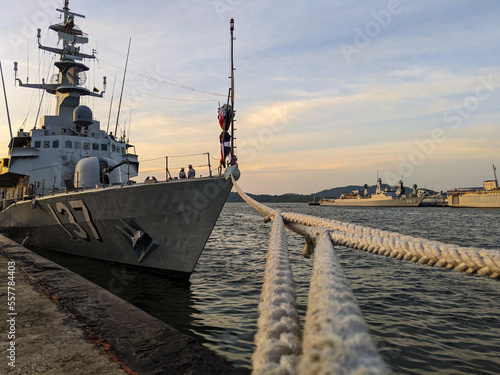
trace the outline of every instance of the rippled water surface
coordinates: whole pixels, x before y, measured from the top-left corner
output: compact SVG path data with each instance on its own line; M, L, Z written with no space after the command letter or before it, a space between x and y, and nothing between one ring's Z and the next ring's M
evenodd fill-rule
M391 370L398 374L500 374L500 281L422 265L342 247L334 247L380 353ZM193 336L205 345L240 366L250 367L250 359L254 349L253 338L256 331L257 311L271 224L263 223L261 215L244 203L228 203L224 208L189 283L178 283L158 277L94 262L91 267L72 264L67 258L63 264L178 329ZM445 242L490 249L499 249L500 210L486 210L439 208L360 208L309 206L305 204L270 204L275 208L345 221ZM300 313L303 320L307 307L307 296L312 260L301 257L304 241L302 237L289 232L288 239Z

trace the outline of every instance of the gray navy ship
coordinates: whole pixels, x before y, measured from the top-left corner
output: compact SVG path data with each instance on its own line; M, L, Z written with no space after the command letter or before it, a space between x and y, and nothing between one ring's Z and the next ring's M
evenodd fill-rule
M173 276L189 277L195 267L232 187L231 175L238 179L239 171L233 156L226 169L219 168L219 175L201 178L154 180L137 183L130 179L139 175L139 163L135 148L123 138L116 137L101 128L100 122L94 119L90 108L80 104L80 97L103 97L104 91L99 93L84 87L87 67L82 61L86 59L93 60L95 56L82 53L79 46L88 42L88 37L75 23L75 18L84 16L70 11L69 1L65 0L63 9L57 9L62 15L62 22L49 26L63 42L60 49L39 45L40 49L59 55L60 59L54 63L60 72L50 83L32 84L24 83L16 76L17 83L22 87L44 90L56 97L55 115L46 115L30 130L19 129L11 138L8 148L8 156L0 160L0 232L29 248L46 249L164 272ZM229 104L231 112L230 122L234 113ZM234 26L231 22L231 39Z
M368 185L365 185L365 190L363 194L356 190L348 194L343 194L337 199L322 199L319 201L319 205L326 206L341 206L364 207L416 207L420 205L424 197L417 194L417 186L414 185L413 190L410 194L406 195L402 180L398 182L398 188L394 191L382 191L382 178L377 178L376 190L374 194L368 195Z

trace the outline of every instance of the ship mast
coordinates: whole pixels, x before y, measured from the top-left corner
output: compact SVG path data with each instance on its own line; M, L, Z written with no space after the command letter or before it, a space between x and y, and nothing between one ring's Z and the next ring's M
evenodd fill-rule
M65 0L63 9L55 9L64 14L63 22L50 25L49 29L58 33L58 38L64 42L62 48L58 48L43 46L40 42L40 28L37 34L39 49L60 55L60 60L53 64L60 70L56 81L47 83L42 79L42 84L24 84L17 76L17 63L15 63L16 82L22 87L46 90L49 93L55 95L57 99L56 112L56 116L60 116L71 117L74 109L78 106L81 96L103 97L106 87L106 77L103 77L103 82L104 90L98 94L82 86L86 81L86 76L85 72L89 70L87 66L79 61L86 58L91 59L95 59L94 54L90 55L80 52L80 48L76 44L84 44L88 43L88 35L81 30L74 22L75 17L85 18L86 16L69 11L69 0Z
M121 107L123 93L126 75L127 68L129 57L130 47L131 43L131 39L130 37L129 41L127 54L124 72L121 91L119 102L117 117L116 121L115 132L115 137L117 137L117 130L119 122L119 118Z
M231 109L232 113L231 120L231 154L233 158L235 158L234 147L234 138L235 140L234 133L234 112L235 114L234 107L234 74L233 51L233 43L234 39L233 35L234 27L234 20L232 17L230 20L230 48L231 70ZM233 160L229 161L232 165Z
M0 70L2 81L2 83L4 95L6 107L7 116L8 120L10 135L11 139L13 137L12 132L11 122L10 117L8 104L6 91L4 81L3 71L1 65L1 60L0 62Z

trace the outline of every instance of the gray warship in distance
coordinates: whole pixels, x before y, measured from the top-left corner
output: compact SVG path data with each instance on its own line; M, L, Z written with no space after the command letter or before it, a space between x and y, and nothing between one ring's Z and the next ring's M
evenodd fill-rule
M217 176L201 178L156 180L137 183L129 179L138 175L139 163L134 147L122 138L116 138L101 129L99 121L94 120L91 109L80 104L80 96L103 97L104 91L99 94L84 87L85 73L89 68L80 61L95 56L81 53L77 44L86 44L89 37L74 23L75 17L85 17L69 10L69 1L65 0L63 9L57 9L63 16L63 22L51 25L49 29L58 33L63 48L50 48L39 44L39 48L60 55L60 60L54 63L59 70L58 77L49 83L33 84L24 83L16 76L16 81L23 87L45 90L56 97L56 114L42 117L39 125L28 131L20 130L11 139L8 148L8 158L1 158L0 171L0 232L29 248L51 250L158 271L174 276L189 277L195 267L232 187L231 176L240 177L234 156L223 173L221 167ZM233 122L234 96L231 95L231 122ZM234 23L231 19L231 44Z
M395 191L382 191L382 178L377 178L376 192L370 196L368 193L368 185L365 185L365 191L362 195L358 189L348 194L343 194L339 199L320 199L319 204L323 206L342 206L365 207L416 207L420 205L424 197L417 194L417 186L413 185L413 190L410 194L406 195L402 180L399 180L398 187Z

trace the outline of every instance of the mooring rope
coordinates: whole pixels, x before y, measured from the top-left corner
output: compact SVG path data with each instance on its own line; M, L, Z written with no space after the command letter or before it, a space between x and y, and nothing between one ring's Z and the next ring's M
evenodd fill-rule
M500 251L454 245L425 239L358 225L296 213L283 213L284 222L291 222L311 226L316 226L333 229L331 237L335 244L371 252L401 259L409 260L430 266L434 265L463 272L469 274L476 273L480 276L488 276L492 278L500 278Z
M321 230L322 234L316 239L314 262L309 293L308 303L303 340L303 353L299 367L299 374L303 375L316 374L386 374L388 371L372 340L367 327L348 282L344 274L340 263L335 255L334 250L327 231Z
M274 210L251 199L235 184L244 199L263 214L273 218L273 223L259 310L258 331L255 337L256 348L252 358L253 374L298 374L302 375L323 374L384 374L388 372L373 343L362 315L343 272L340 263L334 254L332 243L325 228L313 228L299 224L289 223L294 229L305 236L310 244L315 246L315 254L302 347L297 313L283 219L280 211ZM302 350L303 355L299 357Z
M237 191L241 198L251 206L262 214L268 216L273 216L275 212L273 209L263 204L258 202L247 195L239 186L236 182L233 176L231 175L232 182L234 187Z
M282 213L252 199L233 181L233 185L239 194L247 203L265 216L265 221L273 219L273 225L263 287L259 309L258 332L255 339L256 349L252 358L253 374L297 374L301 375L332 374L387 374L388 370L373 344L366 325L334 251L333 245L344 246L429 265L433 265L500 279L500 251L457 246L363 226L296 213ZM308 257L315 252L302 347L302 354L299 361L300 332L295 304L284 226L305 237L304 257Z
M492 278L500 278L500 250L492 250L454 245L401 234L369 227L328 219L320 218L308 215L295 213L282 213L285 224L295 223L313 227L320 227L332 229L331 237L335 244L371 252L401 259L409 260L432 266L437 266L452 269L470 274L476 273L480 276L488 276ZM247 196L235 182L235 188L245 201L264 215L273 216L273 210Z
M258 329L255 339L256 349L252 357L253 374L295 374L301 349L301 333L299 323L299 318L296 307L296 298L295 294L284 225L281 215L278 210L274 216L263 284L261 298L259 305L259 318L257 322Z

